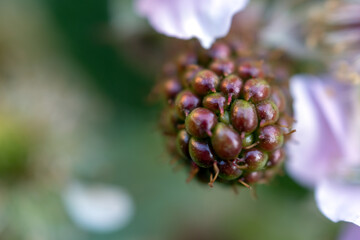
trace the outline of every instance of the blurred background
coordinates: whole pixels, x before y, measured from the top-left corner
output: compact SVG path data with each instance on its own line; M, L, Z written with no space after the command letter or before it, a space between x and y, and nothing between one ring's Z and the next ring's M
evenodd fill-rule
M219 186L211 189L196 182L186 183L187 173L170 164L171 158L167 153L157 124L161 105L148 99L164 60L170 53L175 40L170 40L154 32L145 21L134 14L132 0L88 1L58 0L0 0L0 240L50 240L54 239L85 240L119 239L132 240L234 239L319 240L337 239L342 224L334 224L321 215L315 204L312 192L300 187L285 175L278 177L270 186L261 186L257 189L258 199L254 200L248 191L243 190L237 195L230 189Z

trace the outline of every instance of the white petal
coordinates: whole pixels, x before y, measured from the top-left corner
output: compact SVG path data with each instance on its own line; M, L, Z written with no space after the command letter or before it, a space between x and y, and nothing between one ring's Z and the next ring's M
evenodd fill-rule
M359 128L354 124L358 121L354 121L356 117L360 100L356 86L348 84L337 82L328 77L324 80L313 81L314 97L318 100L316 100L321 106L321 110L325 117L333 134L342 150L342 156L341 161L345 161L348 163L358 162L359 156L359 143L358 138L352 136L359 136L360 134Z
M136 6L137 11L142 15L148 18L151 25L159 32L169 36L185 39L189 39L195 37L199 39L204 48L209 48L216 38L222 37L226 35L230 28L233 15L244 8L247 4L249 0L164 0L138 0Z
M86 186L80 183L75 182L68 187L64 195L65 204L69 215L78 226L86 230L97 232L110 232L121 229L127 225L131 219L134 213L134 207L133 202L128 193L121 189L116 187L105 185L100 185Z
M312 76L296 76L291 79L290 85L292 94L294 101L294 106L296 123L294 127L297 131L294 135L296 142L291 142L288 144L289 158L287 165L288 172L298 181L302 184L309 186L314 186L319 181L330 173L336 165L336 161L341 156L342 152L337 140L322 109L322 102L316 97L318 93L318 88L314 87L320 80Z
M319 183L315 190L315 195L318 207L323 214L331 220L335 222L342 221L351 222L357 225L360 225L360 183L354 183L338 181L336 179L332 180L327 179Z
M346 226L344 230L342 232L339 238L339 240L359 240L360 238L360 227L354 224L346 224Z

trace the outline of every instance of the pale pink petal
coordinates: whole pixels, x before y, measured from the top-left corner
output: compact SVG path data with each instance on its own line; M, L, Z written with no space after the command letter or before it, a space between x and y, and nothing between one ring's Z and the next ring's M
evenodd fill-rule
M131 220L134 214L134 203L130 195L123 189L115 186L99 184L93 185L86 185L77 181L70 184L64 193L64 200L66 209L71 219L80 227L86 230L96 232L103 233L112 232L123 228L127 226Z
M136 6L137 11L142 15L148 18L151 25L159 32L169 36L185 39L189 39L195 37L199 39L201 43L205 48L209 48L216 38L222 37L226 35L230 28L232 18L235 13L243 9L247 4L249 0L138 0Z
M341 162L345 161L349 164L353 164L359 160L359 139L360 133L359 128L355 125L358 120L359 100L358 88L354 85L338 82L328 77L326 79L322 80L313 81L312 87L314 90L316 101L320 104L322 113L323 113L336 140L342 151Z
M322 80L312 76L296 76L291 79L291 90L294 101L294 107L296 123L294 127L297 131L293 136L296 141L288 143L289 157L287 164L287 170L297 181L304 185L312 187L319 181L333 171L337 161L342 155L342 151L328 121L327 117L323 112L323 103L326 99L320 99L317 97L321 88L316 87Z
M359 240L360 238L360 227L354 224L346 224L346 226L344 230L342 232L339 238L339 240Z
M357 181L344 180L340 180L335 177L331 179L323 180L316 186L315 193L316 200L318 207L323 214L331 220L335 222L342 221L351 222L357 225L360 225L360 183Z

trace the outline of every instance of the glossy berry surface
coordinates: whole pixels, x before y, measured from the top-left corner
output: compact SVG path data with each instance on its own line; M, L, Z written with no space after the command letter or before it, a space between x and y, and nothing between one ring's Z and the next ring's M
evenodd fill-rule
M204 97L202 102L203 106L216 114L224 115L224 110L227 106L226 105L226 99L223 94L219 93L213 93Z
M271 168L280 166L281 164L285 159L285 153L284 149L281 148L269 153L269 158L267 164L268 167Z
M251 146L254 142L254 135L252 134L247 134L249 135L245 135L242 139L242 146L245 147Z
M247 166L250 171L259 170L263 169L266 165L268 159L268 155L264 152L259 150L259 149L254 148L250 150L248 150L245 154L245 161L247 165Z
M255 103L265 100L269 98L271 89L269 83L265 80L260 78L257 78L253 79L247 80L244 86L244 99L247 101L251 101Z
M195 108L186 119L185 124L186 131L191 135L195 137L200 138L211 137L212 135L211 131L215 126L217 122L217 118L215 114L209 110L205 108Z
M196 108L200 106L200 100L195 94L188 90L183 90L185 91L180 92L176 98L175 103L176 110L178 115L181 119L185 119L186 115L187 117L191 111Z
M189 142L191 137L187 132L186 130L182 130L178 132L176 140L176 145L178 152L182 157L186 158L190 158L189 149Z
M220 90L226 97L227 95L227 105L231 105L230 104L233 99L237 99L239 97L241 90L243 84L241 79L238 76L234 75L230 75L223 79L223 80L220 85Z
M253 184L259 182L262 178L264 174L262 171L255 171L251 172L247 172L244 176L244 181L249 184Z
M212 166L215 161L215 156L212 151L209 144L206 140L197 139L193 137L193 138L190 139L189 146L189 151L191 158L199 167L208 168Z
M203 96L211 92L216 92L216 89L219 83L219 78L213 71L207 70L203 70L199 72L198 72L194 78L191 83L192 91L193 89L194 93L200 96Z
M271 89L271 99L276 105L277 106L280 113L284 112L286 107L286 98L284 94L280 88L281 87L275 86L274 85Z
M242 142L239 134L234 130L227 125L223 123L218 123L215 128L214 132L211 138L211 142L215 152L222 159L229 160L237 158L242 148Z
M228 59L220 59L216 60L210 64L210 69L218 75L221 76L226 76L234 72L234 68L235 68L234 62Z
M243 63L245 64L241 64L238 68L238 73L241 78L245 80L252 78L255 78L260 76L261 74L262 76L262 70L256 67L249 63Z
M255 184L266 183L278 174L286 157L284 145L294 131L292 127L293 121L288 89L283 79L278 81L270 68L273 64L267 64L264 53L259 57L244 45L230 44L225 40L216 43L208 50L197 48L185 52L164 67L162 79L164 79L162 90L166 100L164 110L160 118L160 127L166 139L165 143L171 156L184 160L180 162L186 165L189 172L187 181L194 180L204 183L208 183L210 187L220 184L233 184L241 186L250 187Z
M243 170L239 169L237 163L236 165L236 160L230 161L225 161L223 160L218 163L219 171L219 177L226 180L233 180L238 178L243 174Z
M272 124L276 123L279 118L279 112L278 108L272 100L266 100L257 104L256 107L258 115L258 117L260 121L260 127L263 127Z
M279 127L274 125L270 125L259 129L259 133L258 135L259 141L259 145L263 150L270 151L276 150L282 146L284 141L284 137Z
M255 106L251 103L244 100L237 100L232 104L231 109L231 122L234 128L240 132L249 133L253 132L257 127L258 125L258 119L256 110Z

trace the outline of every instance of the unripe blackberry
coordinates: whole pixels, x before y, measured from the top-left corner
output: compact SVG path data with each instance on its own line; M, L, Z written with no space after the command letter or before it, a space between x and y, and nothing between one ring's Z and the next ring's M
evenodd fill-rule
M234 72L235 65L233 61L229 59L219 59L217 60L216 60L210 64L210 69L214 72L219 76L226 76Z
M191 82L198 72L202 70L202 68L200 66L193 64L191 65L186 66L185 70L181 78L181 82L184 87L190 87L191 83Z
M169 75L164 75L165 82L163 90L166 97L168 106L164 111L160 121L162 130L167 137L168 148L172 155L182 158L190 172L188 180L195 179L201 182L208 181L210 186L217 182L223 184L235 184L250 187L254 184L267 182L277 174L285 158L283 145L294 130L291 129L292 122L290 101L283 92L284 87L280 88L280 84L268 69L264 70L263 67L272 66L276 64L258 64L252 60L258 57L249 55L251 51L247 50L246 59L239 59L246 55L240 55L238 50L224 42L214 44L210 50L195 50L182 55L175 61L176 72L173 68ZM282 86L287 86L282 78ZM268 59L262 54L261 59ZM218 176L220 180L216 181Z
M235 99L239 97L241 91L242 85L242 81L238 76L234 75L230 75L223 79L223 80L220 85L220 90L223 94L227 96L227 105L230 105L232 99Z
M255 78L247 81L244 86L244 99L247 101L251 100L252 102L256 103L267 99L270 95L271 91L269 83L264 79L259 78Z
M193 137L190 139L189 146L189 151L191 158L199 167L207 168L212 167L215 161L215 156L213 153L207 140L205 140L197 139Z
M203 70L199 72L198 72L193 80L192 79L191 86L194 93L200 96L203 96L211 92L216 92L216 89L219 83L219 79L217 75L213 72L209 70Z
M278 108L279 112L281 113L285 111L286 103L286 99L284 94L278 86L272 86L271 89L271 100L275 103Z
M195 53L191 52L187 52L179 55L176 61L177 63L178 69L180 72L184 70L188 65L196 64L197 62L197 57Z
M279 112L278 108L273 101L269 100L266 100L261 102L256 105L257 112L260 122L260 127L263 127L268 125L273 124L279 119Z
M275 150L279 148L283 145L284 139L284 137L282 133L280 128L274 125L270 125L259 129L258 137L259 141L259 147L267 151L271 151Z
M256 110L255 106L251 103L244 100L239 99L234 102L231 107L231 117L230 115L231 122L234 128L240 132L249 133L253 132L257 127L258 125L258 119Z
M191 135L198 138L204 138L208 136L212 136L211 130L214 128L217 122L217 118L215 114L209 110L205 108L195 108L186 119L185 122L185 127L187 132Z
M263 169L266 165L268 159L268 155L264 152L256 148L254 148L247 151L246 150L245 157L245 161L247 166L247 170L253 171L255 170L259 170Z
M268 168L272 168L280 166L283 161L285 160L285 153L284 149L281 148L269 153L269 158L267 164Z
M209 56L214 59L225 59L229 58L231 54L231 50L229 46L227 44L220 42L216 42L218 43L213 44L209 51Z
M236 160L230 161L225 161L223 160L218 163L219 173L219 177L225 180L233 180L238 178L243 174L243 170L240 170L237 165Z
M175 105L178 116L182 119L186 119L184 118L194 109L200 106L200 99L194 94L190 91L188 90L184 90L178 94L175 101Z
M202 103L204 107L210 110L216 114L224 115L224 110L226 107L226 100L222 93L213 93L204 97Z
M221 158L227 160L236 159L239 154L240 153L242 148L240 135L234 130L225 124L223 123L218 123L215 128L213 136L211 138L211 142L215 152Z
M165 95L168 100L173 100L182 89L181 83L180 83L178 79L174 78L168 78L164 83L164 91Z
M182 129L184 130L179 131L178 135L177 133L176 143L176 147L178 151L178 152L181 156L185 158L189 158L190 160L189 147L189 142L191 137L186 130Z
M243 179L244 181L245 182L249 184L254 184L262 180L264 174L263 171L254 171L252 172L248 172L245 174Z
M263 75L262 69L256 67L249 63L242 63L238 68L238 73L241 78L245 80L247 80L251 78L255 78L259 77Z

